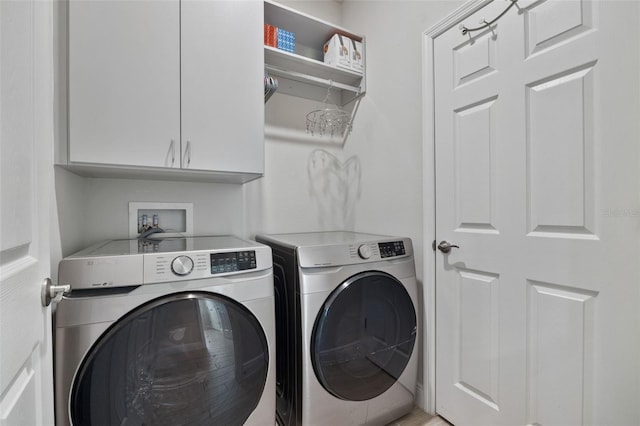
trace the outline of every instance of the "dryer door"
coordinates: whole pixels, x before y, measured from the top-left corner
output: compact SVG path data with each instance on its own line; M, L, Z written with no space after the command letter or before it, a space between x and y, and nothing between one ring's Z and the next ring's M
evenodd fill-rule
M312 362L316 376L327 391L344 400L361 401L373 398L383 393L397 381L408 363L413 350L416 337L416 313L410 296L401 282L389 274L376 271L368 271L349 278L330 294L314 324L311 346Z
M114 324L92 347L80 367L73 382L69 408L72 425L178 425L211 424L242 425L259 403L266 382L268 366L268 352L267 339L260 324L254 315L237 302L215 294L190 292L171 295L157 299L136 309Z

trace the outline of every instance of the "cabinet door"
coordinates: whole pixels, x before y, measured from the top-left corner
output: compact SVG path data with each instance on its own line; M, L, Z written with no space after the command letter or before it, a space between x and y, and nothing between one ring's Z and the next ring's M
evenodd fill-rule
M178 0L150 1L71 1L69 7L69 156L70 162L161 167L179 167L180 159L179 143L180 121L180 5Z
M263 1L182 0L181 4L182 24L181 64L182 94L182 168L228 172L264 173L264 120L263 79L264 62L263 35Z

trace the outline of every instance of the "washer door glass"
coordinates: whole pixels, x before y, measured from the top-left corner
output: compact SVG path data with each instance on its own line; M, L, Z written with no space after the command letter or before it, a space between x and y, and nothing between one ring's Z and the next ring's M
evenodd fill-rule
M317 378L327 391L344 400L361 401L373 398L383 393L395 383L409 362L416 338L416 314L411 298L401 282L390 275L382 272L371 271L355 275L340 285L328 298L321 309L314 325L311 344L312 362Z
M266 337L256 317L243 306L229 299L208 293L181 293L157 299L136 309L117 322L96 342L83 362L73 383L70 405L71 420L74 425L242 425L259 403L266 382L268 366L268 349Z

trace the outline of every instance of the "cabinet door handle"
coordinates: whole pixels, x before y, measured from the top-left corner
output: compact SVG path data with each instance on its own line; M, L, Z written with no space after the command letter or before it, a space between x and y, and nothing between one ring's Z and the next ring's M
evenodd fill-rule
M172 139L171 140L168 152L167 153L167 158L168 158L170 154L171 157L171 166L169 167L173 167L175 163L175 141L176 140Z
M190 141L187 141L184 153L184 156L186 160L186 167L184 168L188 168L190 166L191 156L191 145Z

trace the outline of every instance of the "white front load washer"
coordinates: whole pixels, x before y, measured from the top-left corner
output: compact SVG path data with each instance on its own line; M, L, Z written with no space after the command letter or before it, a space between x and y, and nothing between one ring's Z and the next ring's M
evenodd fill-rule
M282 425L383 425L411 411L414 404L417 377L418 349L416 342L418 330L418 300L415 267L411 239L347 232L319 232L312 233L257 235L256 240L272 247L276 306L276 407L278 423Z
M272 262L270 247L229 236L170 238L152 241L130 240L111 240L94 246L63 259L59 265L59 282L72 285L58 305L55 314L55 406L57 425L273 425L275 418L275 338Z

